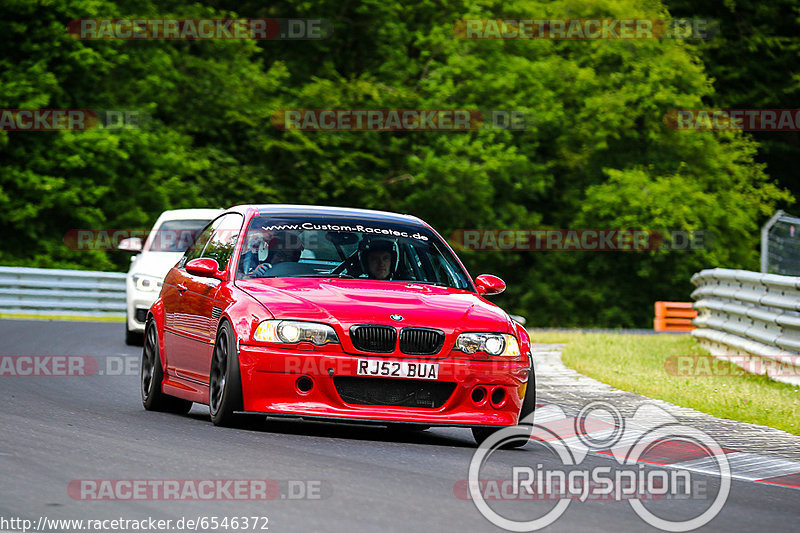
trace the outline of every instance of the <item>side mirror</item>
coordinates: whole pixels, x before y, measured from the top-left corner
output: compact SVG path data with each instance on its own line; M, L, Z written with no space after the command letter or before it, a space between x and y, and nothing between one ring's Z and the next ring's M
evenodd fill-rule
M186 271L190 274L200 277L208 278L221 279L224 277L224 272L220 272L218 264L216 260L209 258L197 258L188 262L185 266Z
M505 282L500 278L496 276L488 274L482 274L475 279L475 283L478 293L485 296L488 296L502 293L506 288Z
M526 318L519 315L509 315L511 319L523 326L525 325L527 321Z
M141 238L137 237L130 237L124 239L119 242L117 249L121 251L140 252L142 249L142 242Z

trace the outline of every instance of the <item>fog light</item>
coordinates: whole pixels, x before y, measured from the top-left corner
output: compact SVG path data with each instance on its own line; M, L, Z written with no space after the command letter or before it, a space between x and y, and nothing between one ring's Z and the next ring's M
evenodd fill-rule
M506 393L504 388L500 387L496 387L492 392L490 401L493 407L498 408L502 407L504 405L506 398Z
M306 376L300 376L296 381L296 387L299 392L304 394L310 392L314 385L313 381L310 377Z
M471 396L472 400L475 404L480 404L484 402L487 396L487 392L485 388L480 386L478 386L473 389Z

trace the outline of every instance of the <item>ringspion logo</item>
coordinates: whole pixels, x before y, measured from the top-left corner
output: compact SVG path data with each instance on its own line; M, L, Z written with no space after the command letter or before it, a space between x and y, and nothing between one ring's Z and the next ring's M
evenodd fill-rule
M655 404L642 404L631 417L624 417L616 407L608 402L595 401L586 405L570 425L535 423L533 413L517 425L498 430L481 443L470 461L467 479L456 482L453 488L455 497L471 500L481 514L494 525L509 531L536 531L551 525L562 516L573 501L625 501L645 523L662 530L676 532L691 531L706 524L719 514L727 500L731 484L730 467L723 448L711 437L698 429L683 425L665 410ZM692 472L679 466L662 468L656 463L645 468L641 463L646 463L650 454L658 455L674 448L708 462L708 469L703 475L719 476L719 487L715 491L701 480L693 479ZM693 499L699 504L674 519L663 518L645 504L665 498L678 500ZM493 464L493 455L506 445L521 440L540 449L537 453L515 454L516 459L510 469L506 455ZM583 463L590 452L601 453L613 460L614 464L600 465ZM519 508L512 514L507 506L492 506L489 502L505 500L520 502ZM561 408L552 405L549 414L560 420L569 420ZM532 501L556 501L553 506L523 505ZM557 462L540 463L542 456L554 457ZM496 475L504 470L509 476L497 479Z

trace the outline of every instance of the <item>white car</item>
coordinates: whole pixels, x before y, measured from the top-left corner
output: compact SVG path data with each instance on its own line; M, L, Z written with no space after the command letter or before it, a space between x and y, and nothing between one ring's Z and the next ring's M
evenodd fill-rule
M156 221L144 244L139 237L131 237L120 242L119 250L141 252L131 258L131 266L126 277L126 315L125 340L128 345L141 344L144 330L147 311L159 295L164 277L183 255L185 251L202 229L223 210L217 209L182 209L163 212Z

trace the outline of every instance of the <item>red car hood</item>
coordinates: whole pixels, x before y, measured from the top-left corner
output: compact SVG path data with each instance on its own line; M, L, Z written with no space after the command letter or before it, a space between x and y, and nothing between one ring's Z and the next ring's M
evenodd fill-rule
M449 334L455 331L482 331L511 332L510 318L504 311L471 292L450 288L392 281L316 278L264 278L237 281L236 285L258 300L278 319L292 319L339 324L346 330L353 324L382 324L402 326L421 326L437 328ZM396 313L403 317L402 321L394 321L389 317Z

